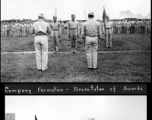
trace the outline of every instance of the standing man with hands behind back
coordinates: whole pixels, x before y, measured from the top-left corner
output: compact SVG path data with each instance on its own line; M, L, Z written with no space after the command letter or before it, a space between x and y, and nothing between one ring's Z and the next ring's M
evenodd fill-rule
M83 24L82 33L82 38L85 39L85 46L87 59L88 65L88 69L97 69L97 57L98 43L98 39L102 38L101 37L101 32L100 23L96 21L92 18L94 18L94 12L93 14L92 12L88 14L88 18L90 19Z
M32 29L32 33L36 34L35 35L35 44L36 56L37 68L39 71L43 71L47 69L48 68L47 63L48 65L48 39L47 35L50 34L51 34L51 30L49 24L44 21L44 15L41 13L38 17L39 20L35 22L34 23Z

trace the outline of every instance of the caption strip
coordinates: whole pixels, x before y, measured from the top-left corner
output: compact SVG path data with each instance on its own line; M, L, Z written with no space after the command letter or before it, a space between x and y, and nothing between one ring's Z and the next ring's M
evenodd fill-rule
M9 94L39 94L37 95L44 94L145 94L146 96L147 92L147 85L145 84L5 84L4 87L4 94L8 95Z

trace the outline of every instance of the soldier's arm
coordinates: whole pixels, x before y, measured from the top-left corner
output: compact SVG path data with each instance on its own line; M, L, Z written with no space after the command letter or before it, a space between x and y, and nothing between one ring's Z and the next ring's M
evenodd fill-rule
M106 33L105 29L105 25L103 23L103 28L102 26L104 34Z
M101 37L101 27L99 23L97 29L98 38L100 39Z
M113 34L113 24L111 22L111 28Z
M58 27L59 31L59 35L61 35L61 24L59 22Z
M79 36L79 23L77 23L77 33Z
M51 34L51 28L49 24L48 23L47 30L48 34Z
M82 26L82 39L85 39L86 34L85 25L84 23Z
M35 33L34 26L33 24L32 27L31 34L34 34Z
M50 29L53 29L52 23L49 24Z
M67 24L67 33L69 36L69 21Z

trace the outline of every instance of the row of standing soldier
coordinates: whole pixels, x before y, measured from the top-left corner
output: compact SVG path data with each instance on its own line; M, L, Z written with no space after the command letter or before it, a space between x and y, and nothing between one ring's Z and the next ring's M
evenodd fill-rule
M32 32L33 33L35 34L35 38L34 42L36 51L36 57L37 69L41 71L44 71L49 68L48 67L48 35L53 38L53 50L54 52L58 52L59 43L59 39L61 35L61 29L60 25L57 21L57 17L53 16L54 21L50 24L49 24L46 22L45 21L43 13L38 16L39 20L33 23ZM100 23L95 20L94 19L94 13L89 13L88 16L89 20L85 22L82 26L82 39L84 39L87 61L88 65L87 68L90 69L97 69L97 57L98 45L100 38L101 40L102 33L105 34L106 38L106 43L107 47L112 47L112 35L113 31L111 23L107 17L105 24L105 30L102 28ZM71 46L71 52L73 53L77 53L77 40L79 37L79 23L75 20L75 16L73 13L71 16L72 19L68 22L68 29L67 29L69 40L70 38Z
M99 40L101 39L102 35L105 35L106 41L106 47L111 48L112 46L112 34L118 29L120 29L121 32L121 28L115 24L114 24L110 21L108 16L106 16L106 19L104 23L100 23L95 20L94 19L94 13L89 13L88 16L89 20L82 24L75 20L75 16L76 17L73 13L71 16L72 19L68 22L67 29L68 36L70 40L71 46L71 52L73 53L77 53L77 40L80 36L80 34L82 35L82 39L84 39L86 53L88 65L88 69L97 69L97 53ZM57 17L55 16L53 16L53 21L52 23L46 22L46 21L43 14L41 14L38 16L39 20L35 22L34 22L30 30L31 33L34 33L35 36L34 45L35 43L36 55L37 69L41 71L47 70L48 66L48 35L54 39L52 39L53 45L52 44L53 52L58 52L59 50L59 38L61 37L62 29L63 26L57 21Z
M1 30L2 33L1 34L5 36L12 36L14 37L21 36L19 37L23 36L21 37L27 36L31 36L33 35L29 33L31 33L32 25L34 23L30 22L10 22L12 23L5 22L7 23L3 22L5 23L2 25L2 32Z
M151 21L149 20L145 20L137 21L139 20L134 21L124 20L116 20L118 21L114 20L116 21L111 21L112 23L113 28L113 32L114 34L127 33L127 34L132 33L141 33L150 34L151 30ZM5 22L2 24L1 31L1 35L7 36L11 36L15 37L19 36L19 37L23 36L21 37L27 36L31 36L31 30L33 22L31 21L28 21L24 22L14 22L8 23L10 22ZM61 28L61 32L63 32L64 27L64 23L62 22L57 22L60 24ZM77 23L79 24L79 29L81 35L82 31L81 33L82 29L82 22ZM101 21L100 23L102 24Z
M150 34L151 28L151 21L149 20L145 20L139 21L135 20L137 21L122 20L118 20L120 21L113 21L113 30L114 30L113 32L118 34L121 33L128 33L126 34L133 33L141 33Z
M114 34L127 33L127 34L132 33L141 33L150 34L151 30L151 22L150 20L136 21L123 20L120 20L116 21L112 21L113 31ZM17 36L21 37L28 36L33 36L29 33L31 33L31 30L33 22L29 21L25 21L27 22L10 22L12 23L4 22L1 29L2 34L1 32L2 37L3 35L6 36L10 36L17 37ZM61 34L63 31L64 27L64 23L62 22L57 22L60 24L61 28ZM81 35L82 31L81 33L82 29L82 22L77 23L79 24L79 31Z

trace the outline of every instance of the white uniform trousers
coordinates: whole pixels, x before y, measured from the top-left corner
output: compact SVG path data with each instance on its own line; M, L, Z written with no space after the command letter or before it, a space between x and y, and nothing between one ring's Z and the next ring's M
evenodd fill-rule
M22 32L22 36L25 36L25 29L23 27Z
M59 36L58 38L59 34L59 31L52 31L52 35L51 33L52 37L52 41L53 39L52 44L53 50L58 51L59 45Z
M106 29L106 47L112 47L112 29Z
M78 34L76 29L74 30L70 30L70 32L69 30L70 34L71 48L74 49L72 48L77 49L77 36Z
M97 68L97 57L98 43L98 37L90 37L86 36L86 37L85 41L86 39L85 45L87 60L88 64L88 68Z
M13 37L16 37L16 30L17 29L13 28L12 33L13 33Z
M47 67L48 63L48 39L47 35L37 35L39 36L35 36L35 43L36 57L37 69L41 70L45 70L49 67Z
M79 26L79 34L82 35L82 26Z
M7 36L7 29L5 27L4 32L4 36Z

